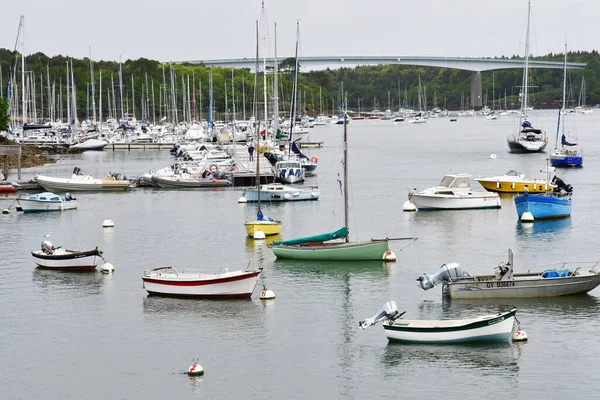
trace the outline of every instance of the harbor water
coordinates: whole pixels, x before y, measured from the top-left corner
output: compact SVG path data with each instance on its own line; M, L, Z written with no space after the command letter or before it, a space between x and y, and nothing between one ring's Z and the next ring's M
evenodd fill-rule
M523 224L518 221L512 196L502 197L501 209L433 212L402 212L409 189L436 186L446 173L471 173L473 178L500 175L512 169L540 178L546 177L546 159L554 146L557 110L539 110L530 118L535 126L548 130L549 145L545 154L509 154L505 136L518 130L518 117L433 119L424 125L371 120L350 122L348 129L351 238L419 237L406 248L401 240L390 243L399 260L395 263L371 262L346 263L276 260L267 245L246 237L244 222L256 215L256 203L238 204L241 188L213 190L163 190L139 187L124 193L76 193L78 210L27 215L16 211L0 217L0 318L2 322L0 396L7 399L43 398L60 399L253 399L352 399L445 398L530 399L597 398L600 385L596 379L600 356L596 335L600 330L600 288L586 295L551 299L447 301L442 298L440 286L426 292L417 286L416 277L437 271L443 263L456 262L471 275L489 273L513 250L515 272L562 261L600 261L597 239L600 212L595 199L599 197L600 111L566 118L571 137L576 135L584 151L584 168L552 171L574 188L571 218ZM380 325L361 331L357 322L376 313L387 300L394 300L409 319L454 319L490 314L516 306L521 328L528 333L528 343L434 346L389 344ZM337 176L342 175L342 125L328 125L310 130L311 141L324 141L324 148L306 150L306 155L318 157L317 175L307 178L306 185L320 185L319 201L262 204L264 215L283 220L280 238L285 239L333 231L343 226L343 201ZM142 271L164 265L217 272L221 268L242 269L249 261L264 268L265 284L276 293L276 300L259 300L260 283L251 300L192 300L149 297L142 286ZM103 177L110 171L132 176L169 165L174 161L168 151L99 151L61 157L56 164L22 171L25 180L39 174L67 177L76 165L85 173ZM114 275L37 270L29 252L37 250L46 233L55 246L84 250L98 246L115 269ZM185 372L196 356L206 372L203 377L188 377ZM0 209L10 206L13 199L0 197ZM114 228L101 228L106 217L116 222ZM473 180L472 187L484 190Z

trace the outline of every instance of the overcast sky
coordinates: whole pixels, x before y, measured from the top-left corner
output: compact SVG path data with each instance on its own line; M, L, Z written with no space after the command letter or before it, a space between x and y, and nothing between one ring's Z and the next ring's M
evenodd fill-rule
M93 60L136 59L142 57L165 62L173 61L254 57L256 45L254 21L261 17L261 0L105 0L92 2L83 0L21 0L3 2L0 29L0 47L13 50L18 29L20 15L25 15L25 54L40 52L52 56L60 54L80 58L88 56L91 45ZM527 0L424 0L416 1L388 0L265 0L265 8L269 29L268 37L269 49L273 46L273 23L277 23L278 57L294 56L296 20L300 19L300 56L355 55L492 57L497 56L523 55L524 48ZM532 0L531 52L535 55L563 52L565 36L571 50L590 50L598 48L597 29L600 6L600 0ZM266 53L272 57L273 49Z

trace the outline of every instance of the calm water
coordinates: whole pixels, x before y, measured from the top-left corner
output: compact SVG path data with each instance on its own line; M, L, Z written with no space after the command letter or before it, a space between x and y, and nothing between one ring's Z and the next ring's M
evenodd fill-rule
M349 125L351 189L351 233L354 238L416 236L420 239L402 251L399 241L392 244L399 262L386 266L379 262L343 264L276 261L268 248L246 238L243 223L255 213L255 205L237 203L241 190L179 191L137 189L127 193L78 194L79 210L39 215L0 215L0 319L2 323L0 393L3 398L127 399L244 398L278 399L289 398L347 399L441 397L448 399L476 398L563 399L576 392L578 398L595 398L600 387L595 375L600 365L599 329L600 288L585 296L558 299L481 302L443 302L439 287L424 293L414 281L422 272L435 272L442 263L456 261L471 274L491 272L512 247L517 272L549 261L600 261L597 245L597 210L600 138L597 134L600 112L568 120L585 151L584 169L556 172L575 189L571 219L521 226L511 197L503 198L500 210L404 213L402 209L408 189L435 186L447 172L467 172L477 176L500 175L512 169L543 178L547 154L517 155L507 153L506 135L518 128L513 117L489 121L482 117L460 119L455 124L441 118L423 125L395 124L389 121L358 121ZM373 315L387 300L395 300L409 318L456 318L490 313L516 305L520 322L530 337L529 343L476 346L389 346L380 325L359 331L357 321ZM266 303L255 297L245 301L197 301L148 297L140 282L144 270L164 265L217 271L221 266L251 260L264 265L267 284L278 297ZM311 140L323 140L326 147L307 151L319 158L318 174L306 183L321 185L320 201L265 205L265 214L283 220L282 238L321 233L342 227L342 198L335 178L340 170L341 126L325 126L310 131ZM135 175L168 165L173 159L167 152L122 152L86 153L61 159L56 165L24 171L25 178L40 172L67 177L76 165L84 172L103 176L109 171ZM116 269L114 275L76 274L36 270L30 256L47 232L54 244L84 249L98 246ZM531 120L548 131L553 147L556 113L539 111ZM204 377L191 378L184 374L195 356L207 371ZM101 223L107 216L115 221L115 229L102 229ZM9 206L12 200L0 199L0 209Z

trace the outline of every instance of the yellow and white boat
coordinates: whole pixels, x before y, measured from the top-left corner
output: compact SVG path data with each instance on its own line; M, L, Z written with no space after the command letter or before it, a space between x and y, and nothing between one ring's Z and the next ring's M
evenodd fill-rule
M492 192L509 193L522 193L526 192L533 193L543 193L552 192L557 190L557 186L548 180L531 178L528 178L524 175L514 170L510 170L505 175L492 177L475 179L478 182L487 190Z
M276 235L280 233L282 223L278 220L257 220L253 221L245 222L245 226L248 236L255 237L255 235L258 231L262 231L266 236Z

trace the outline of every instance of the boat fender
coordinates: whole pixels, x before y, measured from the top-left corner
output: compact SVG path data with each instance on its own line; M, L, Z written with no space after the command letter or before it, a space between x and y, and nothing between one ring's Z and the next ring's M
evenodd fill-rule
M312 156L310 160L312 162L310 163L317 164L318 160L316 156Z
M514 191L515 187L515 183L513 182L511 186L511 187Z
M500 182L498 181L496 185L497 189L501 188Z

